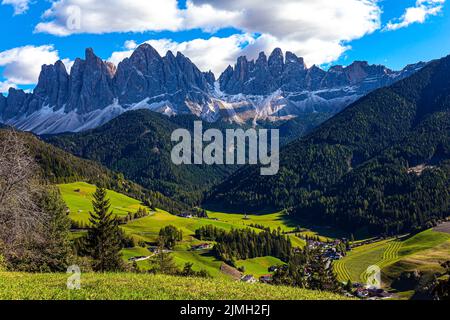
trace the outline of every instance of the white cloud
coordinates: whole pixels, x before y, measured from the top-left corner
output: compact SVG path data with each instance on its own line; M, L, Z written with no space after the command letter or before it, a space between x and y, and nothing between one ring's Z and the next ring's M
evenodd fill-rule
M282 0L272 1L250 0L195 0L196 4L208 3L218 10L225 10L233 12L242 12L233 23L235 27L251 33L255 32L269 34L275 37L302 40L313 37L320 37L325 40L352 40L360 37L379 28L381 11L376 0Z
M259 52L263 51L269 54L276 48L281 48L287 51L295 52L299 56L304 58L306 63L310 66L315 64L319 65L332 62L339 58L349 47L338 41L328 41L317 38L310 38L302 41L287 39L280 39L268 34L264 34L245 47L241 54L245 55L252 59L258 56Z
M43 21L36 26L35 31L62 36L79 33L89 33L98 34L116 32L180 31L198 28L211 33L222 28L231 27L241 30L234 35L223 38L213 36L208 39L198 39L182 42L176 42L166 39L149 41L163 56L167 50L179 51L186 55L203 70L211 70L218 76L229 64L233 64L239 55L247 55L250 59L255 58L260 51L270 52L277 47L294 52L303 57L309 65L328 63L338 59L349 47L347 42L359 38L380 28L380 19L381 11L377 4L377 0L281 0L274 1L256 0L187 0L185 9L180 9L177 0L112 0L108 1L92 0L55 0L42 17ZM137 45L135 41L131 40L124 44L125 51L114 52L109 59L116 64L128 56Z
M137 48L138 44L137 45L136 41L132 40L128 40L124 43L124 47L129 50L133 50L133 49Z
M235 22L240 20L244 17L242 9L230 11L231 10L218 10L208 3L204 3L196 6L192 1L187 1L186 6L186 10L181 10L180 13L183 19L182 29L189 29L200 28L208 32L213 32L222 28L235 26Z
M178 15L177 3L176 0L136 0L132 1L122 0L101 1L95 0L60 0L53 2L51 8L44 13L43 17L45 21L38 24L35 28L36 32L44 32L56 35L63 36L78 33L93 33L97 34L113 32L141 32L151 30L155 31L168 30L175 31L181 23L181 19Z
M42 46L27 46L15 48L1 52L0 53L0 66L3 67L3 76L6 80L3 85L7 84L11 86L35 84L37 82L42 65L47 64L53 64L60 59L58 52L52 45L46 45ZM63 61L68 68L72 62L65 58Z
M406 27L414 23L424 23L428 17L437 15L441 11L446 0L417 0L415 7L410 7L405 9L405 13L397 20L388 22L384 29L386 31L390 31L395 30Z
M30 5L31 0L3 0L2 3L2 5L12 5L14 9L14 14L17 15L25 13L29 8L29 3Z
M285 37L300 40L312 37L321 37L327 40L347 41L360 37L379 28L381 11L377 4L377 0L279 0L275 1L253 0L187 0L186 9L179 9L177 0L112 0L108 1L90 0L56 0L43 16L44 21L36 26L36 32L45 32L62 36L77 33L95 33L160 31L164 30L177 31L196 28L200 28L206 31L212 31L226 27L234 27L249 33L266 33L278 38Z
M65 59L61 59L61 60L65 66L67 72L70 74L71 69L75 61L73 61L67 58L63 58Z
M380 20L381 10L377 4L377 0L282 0L272 1L250 0L192 0L187 2L186 10L178 10L178 16L182 21L177 29L187 29L199 27L207 31L211 31L230 26L242 31L243 35L236 35L226 38L213 37L207 40L198 39L181 43L165 40L153 41L152 45L157 49L162 46L161 51L169 49L173 51L181 51L189 57L204 70L212 69L217 75L229 64L233 64L237 56L244 54L254 59L260 51L270 52L277 47L291 51L304 58L309 65L328 63L337 59L350 47L346 43L352 40L360 38L380 28ZM110 60L116 63L132 53L129 52L114 52ZM242 49L242 36L249 45ZM259 33L259 37L251 36Z
M244 53L252 57L256 56L259 51L269 52L277 47L294 52L299 56L303 56L308 64L320 64L332 62L341 56L349 47L346 42L360 38L379 29L381 24L380 20L381 12L376 0L282 0L272 1L250 0L195 0L196 5L209 4L218 10L221 10L240 13L233 22L233 26L249 34L262 34L255 42L245 48Z
M44 21L38 24L35 29L36 32L42 32L60 36L65 36L78 33L87 33L98 34L114 32L133 32L156 31L176 31L194 28L202 28L206 30L212 30L229 25L228 21L238 14L213 9L210 5L195 6L192 2L188 1L186 10L179 10L177 0L113 0L109 1L89 0L56 0L43 16Z
M13 83L6 81L2 82L1 80L0 83L0 94L5 93L7 93L10 88L17 88L17 85Z

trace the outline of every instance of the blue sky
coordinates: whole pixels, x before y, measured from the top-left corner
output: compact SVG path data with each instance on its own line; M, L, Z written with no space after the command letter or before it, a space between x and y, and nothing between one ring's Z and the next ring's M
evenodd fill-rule
M429 60L450 54L450 9L445 0L333 0L279 0L273 3L263 0L103 0L0 0L0 28L2 35L0 45L0 91L5 92L10 85L31 90L37 81L40 66L61 58L69 69L74 58L84 57L84 49L91 46L101 58L117 63L130 54L137 44L148 42L164 55L167 50L180 51L189 57L204 71L211 69L218 75L241 54L254 58L261 49L268 52L278 47L305 57L307 65L318 64L326 68L331 64L347 65L356 60L365 60L375 64L384 64L393 69L399 69L410 63Z

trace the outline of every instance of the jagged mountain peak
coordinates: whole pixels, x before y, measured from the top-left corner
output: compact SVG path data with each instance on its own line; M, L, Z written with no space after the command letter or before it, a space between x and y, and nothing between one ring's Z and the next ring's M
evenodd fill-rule
M6 104L7 100L5 96L1 93L0 94L0 119L1 121L2 117L5 107L6 109Z
M299 57L295 54L289 51L287 51L285 57L286 64L294 63L297 64L297 63L303 65L306 70L306 64L305 66L304 59L301 57Z
M176 58L181 60L186 59L190 60L180 52L177 52Z
M69 75L64 64L60 59L53 65L43 65L39 78L38 83L34 91L34 95L42 100L43 104L55 106L58 109L62 108L63 105L66 101L68 93Z
M185 54L168 51L164 57L147 42L136 48L130 56L122 61L117 66L98 57L92 48L86 48L84 59L76 58L69 74L61 60L52 65L43 66L38 83L33 93L27 93L22 90L10 90L7 97L0 98L0 120L7 124L38 133L55 133L67 131L80 131L96 127L129 110L145 108L168 115L181 114L193 114L209 121L225 120L241 122L249 120L279 120L313 112L338 112L355 100L373 90L392 83L418 70L421 66L413 65L400 72L394 72L382 66L373 66L359 60L346 67L336 66L326 71L315 65L308 69L303 59L288 50L284 55L280 48L274 49L269 56L262 51L254 61L240 55L233 67L229 65L217 80L212 72L202 72Z
M209 85L214 86L214 84L216 81L216 79L214 73L210 70L207 72L203 72L203 74L205 78Z
M358 60L357 60L353 62L348 66L351 67L368 67L369 65L368 61Z
M270 57L282 57L283 59L283 52L281 48L275 48L270 55Z
M365 86L364 92L372 86L367 83L372 82L374 88L389 84L403 72L395 72L383 66L377 65L371 65L366 61L355 61L347 66L336 65L326 71L316 65L307 68L302 58L289 51L283 56L281 48L275 48L267 60L265 52L261 52L256 60L249 61L246 56L239 57L234 67L229 66L219 79L220 88L224 93L235 94L241 93L255 95L268 95L277 90L288 92L326 90L341 88L348 86ZM413 67L402 71L406 73L415 72ZM257 81L263 76L263 81ZM270 74L266 74L268 69Z
M94 52L93 48L86 48L85 51L85 61L94 61L98 59L99 59Z
M170 59L175 60L176 58L172 51L171 50L167 51L167 52L165 56L166 59Z
M160 54L158 52L154 47L147 43L144 43L140 45L134 50L133 54L136 54L143 53L149 56L154 56L160 58L161 58Z
M260 62L265 63L267 63L267 57L265 53L266 52L260 52L256 61L256 63Z

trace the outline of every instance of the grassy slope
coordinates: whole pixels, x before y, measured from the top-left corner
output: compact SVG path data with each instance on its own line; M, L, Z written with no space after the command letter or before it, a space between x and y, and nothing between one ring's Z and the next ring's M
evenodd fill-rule
M88 223L89 217L89 211L92 211L92 195L95 191L96 187L87 183L81 182L58 185L62 195L63 199L69 208L70 212L69 217L78 222ZM126 216L130 212L136 212L141 207L143 207L139 201L119 193L109 190L108 189L107 195L111 202L111 210L118 216Z
M277 287L275 291L272 286L261 284L247 284L240 282L234 282L217 279L207 279L176 277L157 275L129 274L82 274L81 279L81 290L67 290L66 285L68 274L34 274L12 273L0 273L0 299L17 300L30 299L45 300L49 299L54 300L117 300L199 300L272 300L276 299L283 300L340 300L345 298L334 294L287 287Z
M260 277L260 276L269 274L268 268L275 265L280 265L284 263L280 260L270 256L266 257L260 257L251 259L243 260L237 260L237 267L245 267L244 273L252 275L256 277Z
M405 240L400 240L390 239L362 246L353 250L343 259L335 263L335 269L338 275L339 280L344 281L349 279L355 282L364 282L367 276L364 271L371 265L378 265L382 270L383 281L387 284L400 274L405 271L419 270L424 271L439 271L439 263L450 259L450 234L437 232L430 229L415 235Z
M443 272L440 263L450 260L450 234L440 232L436 232L431 229L418 234L405 241L402 245L399 251L399 258L393 263L386 266L383 270L386 281L390 281L399 276L402 272L418 270L427 273Z
M208 216L219 220L220 221L229 223L236 227L240 226L244 227L252 225L262 225L270 228L274 230L280 228L283 232L292 233L299 224L281 212L269 214L257 214L259 215L248 213L247 219L244 219L244 214L238 214L224 213L208 211ZM293 246L304 247L305 241L289 233ZM304 236L318 236L318 233L305 228L301 230L300 234ZM323 240L328 238L320 236Z
M338 279L341 281L346 281L350 279L353 282L360 282L362 281L361 277L368 267L375 264L381 260L382 260L383 254L389 244L390 241L382 241L371 244L362 246L354 249L350 252L347 255L344 259L335 262L335 269L338 275Z
M450 258L450 234L428 230L401 242L393 239L359 247L350 252L346 258L334 264L341 282L350 279L354 282L364 282L366 278L365 270L371 265L379 265L383 270L383 279L389 282L392 278L399 275L402 271L418 269L426 271L439 270L439 262ZM230 214L214 212L208 212L210 219L191 219L181 218L162 210L157 210L152 215L129 223L122 227L127 233L148 242L153 242L157 239L159 231L163 226L174 225L183 230L183 242L177 246L173 254L176 263L181 267L187 262L193 263L195 270L207 270L211 276L220 278L225 277L219 270L221 263L207 251L199 252L189 250L192 245L201 242L193 238L195 230L202 226L211 225L227 230L234 228L246 228L253 224L261 225L275 229L279 228L285 232L292 232L297 225L281 213L277 213L262 215L253 215L249 214L246 220L242 214ZM64 199L71 211L70 216L74 220L87 222L88 212L91 208L92 193L96 190L94 186L84 183L73 183L59 186ZM141 206L140 202L121 194L111 191L107 191L111 201L111 208L117 215L122 216L135 211ZM278 260L272 257L265 257L238 262L238 266L244 266L247 274L252 274L256 276L267 274L267 268L271 265L278 264ZM137 247L123 250L125 260L135 256L146 256L150 255L149 249ZM305 242L290 233L291 240L294 246L303 246ZM142 261L137 264L143 269L148 269L148 261ZM313 234L308 229L301 234Z
M229 279L229 277L220 271L220 267L223 262L219 260L208 250L196 252L188 251L177 251L173 252L173 256L176 264L180 267L182 267L188 262L193 263L193 269L197 271L206 270L209 274L211 276L215 278L220 278Z

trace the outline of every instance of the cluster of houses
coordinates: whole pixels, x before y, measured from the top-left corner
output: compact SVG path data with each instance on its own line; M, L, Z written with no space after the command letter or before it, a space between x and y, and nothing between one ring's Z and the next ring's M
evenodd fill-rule
M194 216L190 213L185 212L185 213L178 214L177 216L183 218L192 219L193 217Z
M366 285L366 286L359 283L354 283L353 286L354 290L353 295L358 297L362 299L384 299L392 297L392 294L383 289Z
M250 283L254 283L258 282L263 283L271 283L273 280L273 275L271 274L266 274L268 275L263 275L258 278L260 279L256 279L253 275L245 275L241 277L241 281L243 282ZM268 271L272 273L277 271L278 270L278 266L272 266L268 268Z
M196 215L188 212L184 212L180 214L177 214L177 217L189 219L198 218L206 218L210 220L217 221L220 219L216 218L208 218L205 214L205 216Z
M331 263L335 260L339 260L343 258L345 254L338 249L338 247L345 243L345 239L343 240L336 240L332 242L324 242L317 240L307 240L307 244L310 249L320 249L323 255L327 261L327 268L331 267ZM252 275L245 275L241 277L241 281L248 283L254 283L258 282L267 283L272 283L272 274L267 274L269 275L264 275L257 279ZM267 270L272 273L277 271L277 266L272 266ZM294 252L296 250L300 251L300 248L294 248Z
M338 260L342 259L344 256L341 252L338 252L336 248L327 248L324 253L324 257L331 261Z
M337 239L332 242L323 242L315 240L311 240L307 241L307 245L312 249L316 248L320 248L323 256L327 259L327 267L331 267L332 261L337 260L344 258L345 254L342 250L343 244L347 243L346 239L341 240ZM352 292L347 292L347 296L354 296L358 297L362 299L383 299L392 297L392 294L383 289L371 286L364 285L359 283L354 283L353 285ZM345 251L348 251L355 247L359 246L363 244L367 244L378 241L383 238L373 238L357 244L352 246L346 245Z
M158 246L149 246L148 249L151 253L156 254L165 253L169 253L173 251L166 249L165 248L161 250L162 249Z
M338 247L342 245L346 239L342 240L337 239L331 242L324 242L316 240L309 240L308 239L307 244L310 249L315 249L319 248L322 252L324 257L328 260L330 261L339 260L343 258L345 254L339 250L338 251Z

